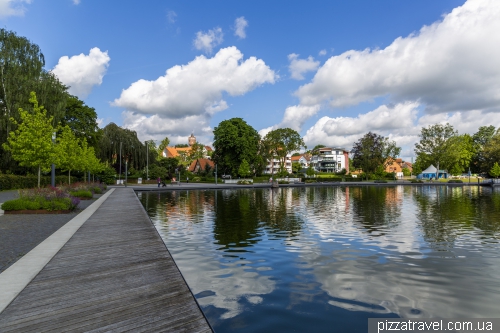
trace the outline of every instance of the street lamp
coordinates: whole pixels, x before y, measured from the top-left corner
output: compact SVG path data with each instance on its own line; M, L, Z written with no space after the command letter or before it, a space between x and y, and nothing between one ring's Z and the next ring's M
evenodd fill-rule
M56 164L52 163L51 168L51 186L54 187L55 187L55 165ZM55 144L56 136L56 132L53 132L52 137L52 143Z
M121 172L122 168L121 170L122 154L122 143L120 140L120 156L119 171L119 183L121 183Z

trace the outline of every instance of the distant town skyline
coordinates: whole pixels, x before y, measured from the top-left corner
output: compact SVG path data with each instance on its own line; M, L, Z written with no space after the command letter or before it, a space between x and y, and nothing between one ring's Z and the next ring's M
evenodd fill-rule
M475 133L480 126L500 126L500 4L497 0L424 0L416 2L378 1L289 2L285 3L254 2L150 1L144 3L80 0L61 0L46 2L38 0L0 0L0 24L39 45L45 56L46 68L53 71L71 92L97 110L101 128L110 122L137 131L140 140L161 140L167 135L173 144L185 143L192 131L201 143L212 144L212 130L223 120L239 116L263 135L276 127L289 127L299 131L309 149L319 144L350 149L353 143L369 131L388 137L403 148L401 156L410 162L421 126L450 122L460 133Z

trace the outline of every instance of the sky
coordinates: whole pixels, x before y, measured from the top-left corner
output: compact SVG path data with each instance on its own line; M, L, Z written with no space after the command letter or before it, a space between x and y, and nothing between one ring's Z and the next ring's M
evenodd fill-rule
M401 157L408 161L415 155L413 150L421 128L438 123L450 123L462 134L476 132L480 126L500 126L500 0L439 0L399 1L395 0L315 1L184 1L12 0L0 0L0 27L13 31L39 45L45 57L46 69L56 74L72 93L96 109L101 128L111 122L136 131L140 140L161 140L167 136L172 144L185 143L192 132L200 143L212 144L213 130L221 121L236 117L242 118L262 135L275 128L290 127L302 134L308 149L320 144L351 149L354 142L370 131L394 140L402 148Z

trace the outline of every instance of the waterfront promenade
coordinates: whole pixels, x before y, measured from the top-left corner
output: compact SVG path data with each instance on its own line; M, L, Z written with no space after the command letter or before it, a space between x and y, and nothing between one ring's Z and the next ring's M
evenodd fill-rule
M0 274L0 332L87 332L122 331L145 332L212 332L210 327L168 251L135 194L132 188L116 188L111 190L14 264Z

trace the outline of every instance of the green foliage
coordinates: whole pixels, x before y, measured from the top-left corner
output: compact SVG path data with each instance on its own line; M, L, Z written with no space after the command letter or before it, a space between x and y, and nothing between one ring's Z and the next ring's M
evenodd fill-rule
M417 179L410 179L410 182L413 183L425 183L421 180Z
M47 113L43 106L39 106L35 92L30 92L30 101L33 105L33 111L29 112L19 108L21 122L19 124L13 117L11 120L14 124L19 125L17 129L9 133L8 142L3 144L4 149L11 152L13 159L19 162L20 165L38 169L38 187L40 187L40 170L46 171L50 169L50 165L54 160L54 146L52 142L52 136L55 130L52 124L53 117L47 117Z
M70 191L70 195L75 197L84 198L92 198L93 196L92 192L89 190L88 190L80 189L82 190Z
M250 165L244 158L238 169L238 175L240 175L242 177L246 177L250 175L251 174Z
M315 171L313 167L311 166L313 165L309 165L306 172L307 176L311 177L312 176L315 174Z
M116 172L113 168L109 167L105 167L103 170L97 173L96 172L96 177L102 182L109 185L115 183L116 176Z
M261 169L263 162L262 157L259 157L259 146L260 136L256 130L240 118L233 118L221 122L214 130L214 151L212 157L213 162L218 165L218 172L221 174L230 174L234 175L238 173L239 166L245 159L250 166L250 169Z
M463 181L461 180L448 180L448 183L463 183Z
M371 174L377 172L380 174L385 166L384 164L388 159L390 157L394 158L399 155L401 148L396 146L395 142L388 139L375 133L370 132L354 143L353 150L352 149L353 163L354 167L362 169L364 173Z
M378 180L374 180L374 183L387 183L387 180L383 180L379 179Z
M500 167L498 163L499 162L495 162L492 168L490 169L489 174L493 177L494 177L498 178L500 175Z
M298 162L292 162L292 172L296 174L302 169L302 165Z
M160 160L163 156L163 152L165 148L169 146L170 141L167 136L161 142L158 147L157 150L157 155Z
M409 168L405 167L403 167L402 170L403 174L405 177L409 177L411 174L411 172Z
M325 145L319 144L317 145L310 151L311 155L315 156L319 155L319 149L326 147Z
M450 139L455 136L457 136L457 133L451 125L447 123L446 125L437 124L421 128L420 141L415 146L414 150L417 156L417 161L420 167L424 169L432 164L440 169L451 168L455 159L453 155L455 154L451 146L457 143Z
M264 149L269 152L267 159L275 158L279 160L280 165L280 169L279 173L283 174L285 169L286 157L287 155L299 150L303 147L306 147L302 138L298 132L290 128L280 128L267 133L267 134L262 141Z
M472 137L473 140L475 153L472 160L471 167L471 171L474 173L479 173L486 170L488 163L488 158L485 153L484 149L488 144L495 134L495 127L491 125L489 126L481 126L478 130Z
M253 182L249 180L240 180L236 183L239 185L251 185Z
M496 134L485 144L483 151L484 160L482 163L482 170L487 171L491 170L495 163L500 160L500 130L497 130Z
M62 128L68 126L71 130L75 138L81 140L85 139L90 146L97 148L100 134L97 122L97 114L94 108L88 106L82 101L78 99L78 97L69 95L66 101L64 116L61 121Z
M120 146L121 144L122 174L125 169L125 161L128 161L129 166L139 170L145 168L147 160L146 155L146 147L142 142L138 140L136 132L131 130L122 128L113 123L109 123L102 131L102 135L99 142L98 157L100 160L115 168L116 172L119 173L120 155Z
M200 182L201 181L201 177L195 176L197 177L192 178L192 181L195 182Z
M0 34L0 146L7 142L10 132L16 129L20 119L19 109L27 109L32 106L29 100L30 92L35 92L41 105L45 106L49 110L48 115L53 117L53 125L57 124L62 117L66 103L67 89L57 78L54 74L43 69L45 63L44 56L38 46L24 37L17 36L14 32L1 28ZM17 166L9 151L1 151L0 156L0 169L11 170ZM12 117L16 122L11 122Z

